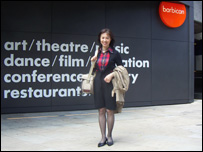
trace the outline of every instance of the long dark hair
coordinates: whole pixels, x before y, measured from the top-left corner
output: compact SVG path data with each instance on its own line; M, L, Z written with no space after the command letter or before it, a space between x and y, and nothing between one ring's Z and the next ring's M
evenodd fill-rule
M98 40L100 47L98 48L102 48L102 45L100 41L101 34L105 33L109 34L109 35L111 39L111 41L109 45L111 48L115 48L114 47L115 40L113 34L110 29L106 28L105 28L101 30L98 36Z

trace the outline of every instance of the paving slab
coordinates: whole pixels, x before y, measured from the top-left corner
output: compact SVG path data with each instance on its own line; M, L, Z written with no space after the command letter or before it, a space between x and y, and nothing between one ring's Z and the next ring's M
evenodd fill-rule
M114 145L110 146L106 145L102 147L98 148L97 145L101 138L98 120L98 114L97 110L89 110L71 111L55 112L35 113L13 114L1 114L1 151L111 151L188 151L202 151L202 100L196 100L192 103L171 105L140 107L123 108L123 113L115 115L115 123L113 133Z

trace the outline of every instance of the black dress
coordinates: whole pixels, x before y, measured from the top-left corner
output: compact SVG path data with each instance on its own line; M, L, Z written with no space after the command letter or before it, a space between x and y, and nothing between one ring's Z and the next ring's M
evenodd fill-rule
M113 51L109 51L108 49L110 55L108 63L106 67L102 70L99 68L98 61L95 65L95 70L97 71L96 76L94 80L94 96L95 108L99 109L104 107L107 109L112 110L116 110L116 96L112 97L112 88L113 90L112 80L110 83L106 83L104 80L105 77L112 72L115 67L115 65L123 65L122 62L122 60L120 54L116 50L112 49L111 50ZM100 56L102 53L100 50L98 54L98 58L99 60Z

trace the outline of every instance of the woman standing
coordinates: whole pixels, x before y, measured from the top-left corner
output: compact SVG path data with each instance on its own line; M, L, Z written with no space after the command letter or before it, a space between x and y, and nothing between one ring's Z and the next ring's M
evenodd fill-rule
M113 98L111 94L113 87L112 83L111 81L113 77L113 70L115 67L115 65L122 65L122 60L120 55L116 50L115 51L113 46L115 41L112 32L108 29L102 29L98 36L98 40L100 45L97 56L92 57L91 61L97 61L95 65L95 68L97 72L96 76L94 80L94 94L95 106L98 110L99 114L99 124L101 132L102 138L98 145L98 147L102 147L106 144L109 146L113 145L112 130L113 130L114 122L114 110L116 110L116 100L115 95ZM106 138L106 121L107 123L108 133ZM107 116L106 118L106 114L107 112Z

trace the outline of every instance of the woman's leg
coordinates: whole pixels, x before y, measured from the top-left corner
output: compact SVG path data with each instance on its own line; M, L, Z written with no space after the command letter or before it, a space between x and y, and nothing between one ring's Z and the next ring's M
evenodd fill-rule
M114 115L114 111L112 110L108 110L107 108L107 119L108 129L108 133L107 138L108 136L108 142L111 143L113 142L112 135L113 128L114 126L114 118L115 120Z
M99 124L102 136L102 138L100 142L100 143L104 143L106 139L106 108L103 108L99 109Z

